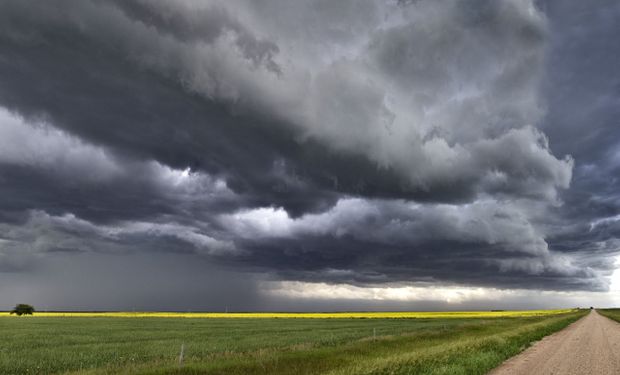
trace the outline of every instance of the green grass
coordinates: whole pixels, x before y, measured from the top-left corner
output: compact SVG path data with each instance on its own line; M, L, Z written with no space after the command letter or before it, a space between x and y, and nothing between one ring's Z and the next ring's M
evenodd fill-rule
M484 374L507 358L521 351L531 343L566 326L584 315L585 310L570 313L535 317L446 319L194 319L172 318L79 318L42 317L34 318L0 317L0 328L3 338L0 344L0 374L109 373L158 374L448 374ZM181 344L185 344L185 359L182 367L177 363Z
M618 322L620 322L620 308L612 308L610 309L597 309L597 312L602 315Z

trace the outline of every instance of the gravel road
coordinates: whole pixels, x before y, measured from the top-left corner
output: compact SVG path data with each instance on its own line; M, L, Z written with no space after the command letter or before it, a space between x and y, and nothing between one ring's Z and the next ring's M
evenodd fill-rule
M556 375L615 374L620 374L620 324L602 316L595 311L591 311L588 315L561 331L546 337L518 355L510 359L489 373L489 375L525 375L552 374Z

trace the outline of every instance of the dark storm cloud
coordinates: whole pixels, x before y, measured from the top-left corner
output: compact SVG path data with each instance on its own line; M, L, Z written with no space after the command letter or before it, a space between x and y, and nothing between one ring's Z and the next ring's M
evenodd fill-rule
M560 290L604 290L612 270L609 260L616 250L616 183L607 178L618 170L612 121L618 86L578 75L577 57L590 39L587 33L568 40L565 31L573 27L568 8L515 0L491 1L336 2L240 1L235 2L58 0L34 4L21 1L0 0L0 115L0 272L31 273L56 259L83 264L128 259L135 254L154 254L153 267L136 267L136 278L148 278L167 259L195 257L242 272L258 272L276 279L355 284L398 283L425 281L494 287ZM608 15L592 11L588 17L608 17L589 31L597 41L614 30ZM613 70L613 64L591 52L600 76ZM595 123L577 115L575 102L585 103ZM575 85L592 89L573 95ZM599 53L604 44L586 46ZM182 296L169 303L182 307Z
M231 187L267 196L256 198L260 204L288 205L293 212L306 208L293 197L327 189L356 194L405 197L428 200L470 200L481 191L490 190L512 194L554 197L556 188L566 187L570 178L570 161L557 159L549 153L540 133L528 127L490 134L477 116L465 123L459 112L464 106L495 104L490 99L507 90L468 96L453 109L449 101L444 111L460 119L442 117L425 120L431 128L412 134L407 116L395 116L385 103L388 93L378 84L360 83L360 61L334 63L319 71L308 88L294 88L295 70L276 75L267 67L246 64L255 59L242 52L240 57L231 52L229 68L224 50L235 49L237 37L249 34L247 30L229 26L233 45L228 45L228 34L220 32L198 42L166 38L151 24L130 18L112 4L63 1L61 7L52 4L35 7L9 2L4 13L2 47L8 57L4 60L2 98L4 105L29 117L47 116L50 122L84 138L139 157L152 158L178 168L189 166L228 176ZM429 66L434 60L415 61L427 50L440 46L437 57L455 66L462 65L450 53L454 48L433 40L411 55L411 65ZM427 96L424 100L444 105L453 95L452 85L464 85L449 77L446 81L423 89L412 98L435 92L437 97ZM521 128L537 108L512 108L511 102L522 93L509 89L494 116L508 116L510 111L522 110ZM285 102L282 111L268 108L288 90L295 96L298 90L310 90L308 103L291 103L295 114L289 114ZM282 172L296 172L294 184L274 174L274 163L283 159L288 168ZM266 93L264 100L256 91L272 81L281 85L282 93ZM411 32L394 26L393 35L380 35L376 39L393 40ZM440 14L428 25L439 30L450 15ZM535 152L501 158L507 148L517 154L533 143ZM447 33L447 39L469 27L468 19ZM496 86L506 79L518 80L500 73L486 82ZM500 65L516 57L503 53L494 57ZM148 13L133 11L130 15L154 22ZM398 70L387 67L389 78L399 81ZM408 76L434 76L423 70L408 72ZM478 42L474 35L462 48L474 47ZM534 59L542 53L541 44L533 46ZM383 58L391 59L387 51L376 61L380 70ZM532 64L527 56L515 66ZM196 17L188 6L183 15ZM501 37L491 42L502 45ZM449 6L447 12L459 12ZM472 134L459 136L465 130ZM374 41L372 46L386 43ZM283 184L286 191L276 189Z
M167 33L182 41L194 41L212 43L228 31L235 33L235 45L241 49L244 56L253 62L257 66L264 65L270 70L276 73L280 73L280 68L273 60L273 56L279 51L276 44L267 40L259 40L228 12L225 8L214 5L199 9L180 3L174 3L159 1L154 2L128 1L112 0L116 5L124 11L126 15L138 22L151 26L163 33Z
M251 251L241 256L251 258L251 262L284 272L288 278L296 277L308 281L324 281L354 283L422 281L448 281L456 283L519 288L538 285L557 290L603 289L607 286L597 278L598 272L610 270L607 265L597 264L592 259L570 258L550 250L544 237L516 205L487 201L464 206L442 205L435 206L406 204L402 202L372 202L357 199L341 201L330 211L297 219L290 219L284 211L255 212L250 211L222 218L223 223L247 243L243 246Z
M565 252L587 253L608 267L613 267L613 263L603 257L610 252L617 254L619 249L617 240L616 217L620 213L618 176L620 128L618 124L620 95L618 67L620 52L613 36L620 32L620 6L614 1L597 0L589 3L541 1L541 5L550 19L550 44L547 74L544 84L544 91L548 105L548 113L541 125L552 141L552 149L560 153L568 151L575 157L575 168L571 188L563 193L564 205L553 209L554 234L548 238L552 247Z

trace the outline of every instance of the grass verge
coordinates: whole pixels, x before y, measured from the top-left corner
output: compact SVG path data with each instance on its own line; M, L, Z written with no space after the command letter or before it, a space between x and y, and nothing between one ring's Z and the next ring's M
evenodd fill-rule
M614 308L610 309L598 309L596 310L599 314L611 319L615 321L620 323L620 308Z

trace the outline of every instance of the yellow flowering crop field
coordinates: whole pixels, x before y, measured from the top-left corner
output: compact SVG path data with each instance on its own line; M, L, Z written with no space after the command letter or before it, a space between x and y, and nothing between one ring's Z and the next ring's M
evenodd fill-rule
M34 317L113 317L126 318L130 317L141 318L246 318L254 318L263 319L268 318L299 319L435 319L464 318L495 318L518 317L530 317L560 314L572 312L574 309L557 309L553 310L475 311L435 312L351 312L289 313L279 312L255 313L249 312L237 313L187 312L35 312ZM9 312L1 312L0 316L9 316Z

